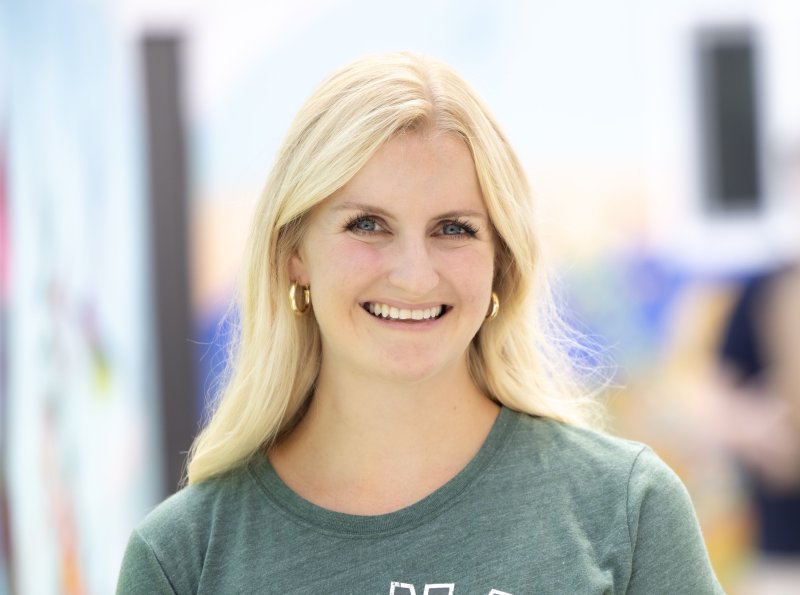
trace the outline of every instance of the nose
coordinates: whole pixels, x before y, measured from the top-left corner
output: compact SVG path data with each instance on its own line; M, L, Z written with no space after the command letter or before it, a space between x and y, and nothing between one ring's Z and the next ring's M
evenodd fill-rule
M391 284L410 296L417 297L423 297L430 293L439 283L439 276L436 265L423 238L416 239L406 238L395 243L388 279Z

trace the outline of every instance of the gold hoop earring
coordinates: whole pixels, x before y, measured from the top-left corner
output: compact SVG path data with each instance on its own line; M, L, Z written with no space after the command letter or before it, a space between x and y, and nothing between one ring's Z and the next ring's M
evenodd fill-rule
M492 320L496 318L499 312L500 306L499 299L497 293L493 291L491 295L491 301L490 308L484 320Z
M289 289L289 300L291 309L297 316L301 316L305 314L309 308L311 302L309 285L300 285L295 281L293 281ZM298 305L297 298L297 290L299 286L302 298L302 305Z

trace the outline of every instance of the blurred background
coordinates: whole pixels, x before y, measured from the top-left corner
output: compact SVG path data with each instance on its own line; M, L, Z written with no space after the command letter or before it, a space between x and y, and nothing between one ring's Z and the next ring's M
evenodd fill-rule
M715 569L729 593L800 593L800 277L794 264L800 258L800 4L791 0L532 0L526 1L408 0L402 4L361 0L245 1L241 0L0 0L0 594L112 593L128 534L151 508L177 488L185 455L225 359L227 308L254 203L294 113L325 75L349 60L375 51L410 50L433 55L453 65L490 105L527 168L539 205L546 245L572 317L615 364L608 398L613 432L651 444L685 481L695 503Z

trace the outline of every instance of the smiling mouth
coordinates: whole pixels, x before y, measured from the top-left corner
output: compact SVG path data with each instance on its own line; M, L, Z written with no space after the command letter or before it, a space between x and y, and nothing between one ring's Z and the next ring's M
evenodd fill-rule
M379 303L369 302L361 305L365 310L372 315L378 318L387 320L408 321L412 322L417 321L435 320L440 318L448 312L450 307L443 305L422 309L403 309Z

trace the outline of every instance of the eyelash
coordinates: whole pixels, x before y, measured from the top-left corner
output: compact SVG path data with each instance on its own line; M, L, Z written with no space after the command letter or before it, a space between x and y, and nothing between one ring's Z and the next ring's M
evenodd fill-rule
M357 225L362 221L367 220L375 221L377 225L376 218L366 213L360 213L355 215L348 219L345 225L345 230L353 232L359 234L368 235L374 232L357 229Z
M475 237L478 232L477 228L461 218L446 220L441 222L441 226L454 225L463 229L464 233L452 234L442 234L443 237L454 239L461 239L465 237ZM367 220L374 221L378 226L377 218L366 213L359 213L348 219L344 227L348 231L363 235L370 235L377 232L358 229L357 225L362 221Z
M447 234L447 237L459 238L464 236L475 237L478 232L478 228L477 228L466 221L459 218L454 219L442 222L442 226L449 225L454 225L463 228L464 233L454 234Z

